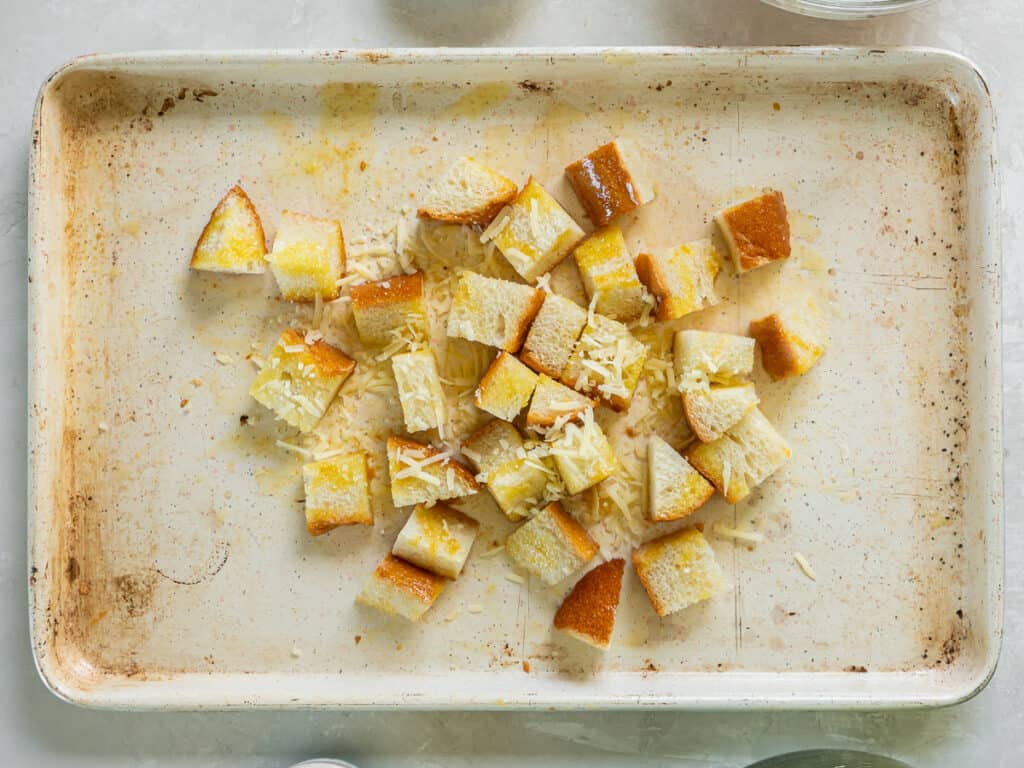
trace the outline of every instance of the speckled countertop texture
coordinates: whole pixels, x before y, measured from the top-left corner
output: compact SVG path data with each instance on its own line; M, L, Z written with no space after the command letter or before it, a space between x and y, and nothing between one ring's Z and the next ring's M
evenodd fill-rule
M780 751L823 745L884 751L921 767L969 765L1010 768L1024 764L1024 567L1016 554L1024 545L1024 527L1018 509L1024 485L1024 274L1019 252L1024 242L1024 107L1023 6L1018 0L946 1L906 15L856 23L825 22L792 16L748 0L637 0L631 3L557 0L438 0L260 3L227 0L217 3L101 0L18 2L3 0L0 27L0 370L0 664L4 665L0 695L0 762L5 766L283 766L314 754L346 757L363 767L544 765L739 766ZM845 713L354 713L208 713L126 714L82 710L59 702L38 681L29 649L25 586L26 190L31 109L43 77L65 60L83 53L168 48L329 48L455 45L720 45L838 44L939 46L967 55L986 73L997 111L1003 191L1005 467L1007 524L1006 633L999 669L987 689L965 705L936 711Z

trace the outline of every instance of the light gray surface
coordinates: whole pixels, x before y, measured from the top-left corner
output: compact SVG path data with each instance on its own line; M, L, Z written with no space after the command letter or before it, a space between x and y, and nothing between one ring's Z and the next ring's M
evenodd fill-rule
M1024 267L1016 256L1024 238L1019 200L1024 196L1024 100L1019 83L1024 79L1024 7L1016 0L973 3L948 2L901 17L853 24L805 20L763 7L752 0L662 1L621 3L524 0L491 4L485 11L476 2L278 3L263 9L252 3L83 2L71 4L35 2L3 9L0 42L0 292L0 491L0 656L6 666L0 698L0 752L4 766L125 766L129 765L278 766L313 754L337 754L365 766L518 765L532 759L542 764L738 766L778 751L815 745L878 749L918 766L1024 766L1023 568L1015 554L1024 544L1024 526L1015 509L1024 487ZM988 75L1000 124L1004 211L1004 300L1007 539L1006 636L1001 664L991 685L977 699L954 709L918 713L812 714L516 714L119 714L84 711L57 702L37 680L29 651L25 605L25 190L31 104L45 74L70 56L86 52L169 47L342 47L399 45L745 44L770 45L790 43L917 44L950 48L973 58Z

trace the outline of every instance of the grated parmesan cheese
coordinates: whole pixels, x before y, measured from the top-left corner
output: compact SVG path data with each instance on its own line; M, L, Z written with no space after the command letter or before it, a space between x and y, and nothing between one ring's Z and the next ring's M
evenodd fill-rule
M535 242L541 239L541 234L539 221L538 206L536 198L531 198L530 202L529 223L531 233Z
M813 581L817 581L817 576L806 557L799 552L794 552L793 555L794 559L797 563L805 575Z
M283 449L296 453L304 458L315 459L315 454L311 451L283 440L276 440L275 445Z
M316 461L320 461L332 458L339 455L345 454L347 451L343 448L338 448L336 449L331 449L323 451L318 451L314 453L314 458Z
M234 358L230 355L223 353L215 353L214 357L217 362L225 366L230 365L234 362Z
M506 206L484 231L480 234L480 242L484 244L491 242L494 239L507 227L511 220L511 215L512 211L510 207Z
M715 523L712 528L715 534L727 538L754 544L764 542L764 536L760 533L732 528L719 523Z

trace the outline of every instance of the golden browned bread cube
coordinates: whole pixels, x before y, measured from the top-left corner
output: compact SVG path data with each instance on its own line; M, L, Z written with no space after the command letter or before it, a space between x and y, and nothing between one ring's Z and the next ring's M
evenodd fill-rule
M520 348L532 321L545 301L545 292L531 287L500 279L486 277L470 271L466 271L461 274L453 296L447 329L449 336L478 342L514 353Z
M595 226L602 226L652 200L654 196L653 188L648 181L644 160L631 142L621 139L615 139L566 167L565 172L582 206Z
M391 481L391 503L398 507L406 507L413 504L428 504L475 494L481 488L469 468L452 458L450 453L439 451L432 446L392 434L387 440L387 460Z
M763 194L729 207L716 215L715 219L727 243L737 270L741 273L789 257L791 252L789 224L783 195L780 191L768 190Z
M400 348L410 341L425 341L429 335L427 310L424 294L422 273L401 275L381 280L355 285L351 289L351 303L356 328L363 343L372 347L389 347L394 345Z
M474 475L467 467L452 458L448 452L443 452L431 446L397 436L389 436L387 446L392 500L395 507L406 506L421 503L429 505L441 500L456 498L476 493L480 489Z
M434 603L445 587L446 579L415 566L389 553L378 565L357 597L356 602L388 614L402 617L412 622L418 621Z
M587 312L574 302L554 294L548 294L534 320L524 342L520 356L521 360L534 370L558 380L564 372L577 341L587 322Z
M290 301L314 301L317 296L327 301L337 298L340 290L338 282L344 274L346 265L345 248L341 225L337 221L284 211L274 242L272 251L267 257L283 298Z
M313 535L321 535L339 526L356 524L373 525L373 519L366 454L360 451L305 464L303 470L307 531Z
M656 319L660 321L670 321L717 304L719 300L714 289L714 281L720 270L719 258L709 238L684 244L673 249L652 254L640 253L636 260L636 268L640 279L658 300Z
M524 441L517 428L508 422L495 418L478 429L462 443L462 453L470 460L477 471L486 475L492 472L509 460L525 456Z
M431 429L443 430L445 422L445 398L434 354L428 348L394 355L391 361L406 429L411 433Z
M674 338L674 363L676 375L684 390L706 388L710 383L723 384L738 383L750 376L753 370L755 344L752 338L732 334L693 330L683 330L677 332Z
M306 343L304 334L292 329L286 329L272 350L266 363L256 377L248 392L255 400L274 412L277 417L303 432L310 432L321 419L344 381L348 378L356 363L339 350L322 340Z
M791 455L790 447L756 406L742 420L732 427L719 439L706 443L698 443L687 450L686 456L691 465L707 478L730 504L738 503L776 471Z
M621 230L617 226L611 225L597 230L583 240L573 252L588 298L592 300L596 312L622 322L630 322L640 318L644 311L647 299Z
M826 350L828 333L824 317L815 302L808 301L799 305L791 306L750 323L749 331L761 348L762 366L773 380L802 375L810 370Z
M597 402L541 373L532 397L526 419L527 426L544 428L551 427L560 422L564 423L579 418L586 410L592 410Z
M487 474L485 484L497 504L510 520L515 521L531 516L548 501L564 496L564 488L553 461L550 457L527 452L527 456L510 459Z
M684 412L694 434L703 442L708 442L718 439L729 429L738 422L758 404L759 399L752 383L732 386L712 386L707 389L694 389L683 394Z
M430 190L418 212L418 216L447 222L485 226L517 195L518 188L514 182L469 157L460 157L447 171Z
M564 383L589 396L598 397L616 411L627 410L640 379L647 354L647 346L635 338L626 326L619 322L601 315L592 314L579 340L562 377Z
M195 270L241 274L262 274L265 270L267 251L262 223L249 197L241 187L236 185L229 190L214 209L194 249L190 265Z
M713 550L699 530L691 528L666 535L649 542L634 551L632 557L635 569L656 613L663 617L710 598L724 589L724 577Z
M593 410L588 410L583 413L580 423L570 422L563 427L561 433L551 439L550 450L569 496L574 495L595 485L608 477L619 469L619 463L606 436L594 419Z
M474 404L479 408L505 421L512 421L529 402L537 383L538 375L509 353L501 351L481 379L474 396Z
M555 615L553 623L555 628L585 643L602 650L609 648L619 602L625 561L617 558L597 566L586 573L563 600Z
M554 585L587 563L597 554L598 546L580 524L563 510L559 502L553 502L508 536L506 543L506 552L514 563L537 577L546 585Z
M682 519L700 508L714 493L714 487L665 441L655 433L649 439L647 456L648 464L648 516L654 523Z
M454 579L461 573L479 529L479 523L471 517L443 504L427 507L421 504L416 506L398 535L392 549L392 554L412 564L443 577Z
M523 279L532 284L542 275L548 272L560 263L584 235L583 230L551 195L532 176L512 203L501 212L482 236L482 240L491 240Z

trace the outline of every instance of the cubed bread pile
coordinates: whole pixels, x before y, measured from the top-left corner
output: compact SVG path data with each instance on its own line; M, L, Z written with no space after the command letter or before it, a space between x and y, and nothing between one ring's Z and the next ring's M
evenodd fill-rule
M363 359L382 361L392 375L404 429L386 437L387 486L392 506L408 515L390 549L365 581L358 603L417 622L464 571L482 522L454 505L482 490L514 527L503 544L509 562L544 588L553 588L592 565L568 592L554 618L554 627L601 650L610 645L627 560L616 556L594 566L601 549L584 520L572 514L572 500L624 471L606 424L629 410L649 361L670 369L693 441L674 446L655 431L634 437L646 448L645 511L655 536L632 550L630 561L656 615L665 616L714 597L726 580L700 525L681 524L716 494L736 505L779 469L792 452L761 409L753 377L756 346L771 380L808 373L828 343L823 313L816 303L784 307L750 324L748 336L692 329L675 322L720 303L714 284L724 265L710 236L630 254L627 216L654 199L655 190L642 150L617 139L566 166L566 177L589 221L586 228L533 176L522 186L469 157L458 158L419 199L418 217L460 228L508 262L507 279L469 269L453 271L445 296L450 296L443 324L432 326L425 263L374 281L348 271L342 226L336 220L283 211L269 252L257 210L243 189L234 186L217 205L193 252L193 270L260 275L268 265L285 302L347 302L364 358L330 341L331 327L284 328L251 385L250 396L302 435L314 431ZM346 525L372 525L382 506L367 451L334 447L302 466L307 531L315 537ZM790 256L789 224L782 192L769 190L720 211L715 220L738 275ZM480 426L461 434L453 432L441 351L456 343L489 348L491 357L471 396ZM549 273L571 255L586 304L552 290ZM654 323L673 323L673 354L658 356L637 331Z

